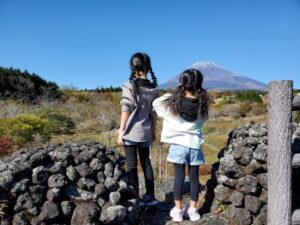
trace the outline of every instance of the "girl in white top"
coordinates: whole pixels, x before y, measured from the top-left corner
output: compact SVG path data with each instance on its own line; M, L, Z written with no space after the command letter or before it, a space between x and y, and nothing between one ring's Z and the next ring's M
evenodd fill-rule
M167 158L168 161L174 163L174 193L175 207L171 210L170 215L174 221L179 222L183 220L183 216L184 214L190 218L190 220L195 221L201 218L196 206L198 199L200 190L199 177L199 165L204 164L204 157L202 151L203 135L201 131L202 124L208 119L208 108L212 101L208 93L202 87L203 77L200 71L194 69L190 69L183 72L180 77L178 86L173 94L168 93L153 101L153 106L158 116L163 118L163 128L160 141L171 144ZM191 198L190 205L184 210L182 210L181 202L182 198L182 188L184 183L185 173L185 166L187 163L189 170L189 178L191 185Z

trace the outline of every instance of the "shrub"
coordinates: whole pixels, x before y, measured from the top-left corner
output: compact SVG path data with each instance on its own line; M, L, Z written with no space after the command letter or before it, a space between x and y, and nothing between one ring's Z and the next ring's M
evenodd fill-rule
M250 111L249 111L248 115L251 116L257 116L265 114L267 112L267 108L265 104L255 103L257 104L253 104Z
M47 120L41 118L41 117L34 115L21 115L23 116L19 116L10 118L6 118L0 119L0 136L8 136L12 137L15 143L20 147L24 146L27 143L34 140L34 135L42 133L47 123Z
M223 96L223 102L226 104L233 104L234 103L234 99L233 96Z
M226 116L231 117L235 119L242 117L245 117L250 110L251 108L251 106L247 104L243 103L235 103L237 104L226 105L223 110L223 115Z
M223 116L223 112L220 108L212 107L209 111L209 118L216 118L221 117Z
M251 106L249 104L241 103L239 105L239 112L240 112L242 117L245 117L250 110L251 110Z
M261 103L263 102L261 96L260 97L261 93L259 91L251 90L246 90L248 91L243 91L237 92L236 97L236 99L242 102L251 103L258 102L256 103Z
M210 124L211 123L207 123L203 126L202 130L205 135L212 133L214 133L216 130L217 129Z
M3 136L1 137L0 138L0 157L7 154L13 150L14 142L13 144L13 139L10 137Z
M67 116L63 113L57 110L53 109L43 109L45 110L41 110L38 114L41 118L46 120L46 123L42 132L42 136L46 141L50 140L53 135L60 135L62 134L69 135L74 133L74 129L76 128L75 124L72 120L72 119Z

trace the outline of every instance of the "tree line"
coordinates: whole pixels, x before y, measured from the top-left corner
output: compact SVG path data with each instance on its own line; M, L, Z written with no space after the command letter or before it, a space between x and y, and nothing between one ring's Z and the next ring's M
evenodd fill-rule
M38 75L34 73L30 73L26 70L23 72L18 69L10 68L6 68L0 67L0 99L6 99L8 98L22 100L28 102L36 102L39 98L54 99L59 98L62 94L57 84L53 82L47 81L43 79Z

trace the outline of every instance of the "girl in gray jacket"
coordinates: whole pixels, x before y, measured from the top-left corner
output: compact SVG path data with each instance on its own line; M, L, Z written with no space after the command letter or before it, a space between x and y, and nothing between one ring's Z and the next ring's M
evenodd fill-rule
M126 161L128 168L128 174L132 180L138 195L139 189L138 181L137 158L137 152L139 155L140 162L145 178L146 193L141 200L141 205L152 206L160 203L155 199L154 192L154 180L153 171L149 155L149 148L151 144L155 139L155 125L156 121L152 105L153 100L158 97L157 80L152 70L150 58L146 53L137 53L132 56L130 61L131 75L129 81L122 85L121 116L118 139L117 141L119 145L124 145ZM150 71L152 82L147 79L147 74Z

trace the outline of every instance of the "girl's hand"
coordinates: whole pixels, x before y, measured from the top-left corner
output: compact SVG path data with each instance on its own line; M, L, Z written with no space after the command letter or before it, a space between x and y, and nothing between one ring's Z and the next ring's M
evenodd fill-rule
M123 140L124 130L118 130L119 135L118 136L117 140L117 144L123 146L124 144Z

